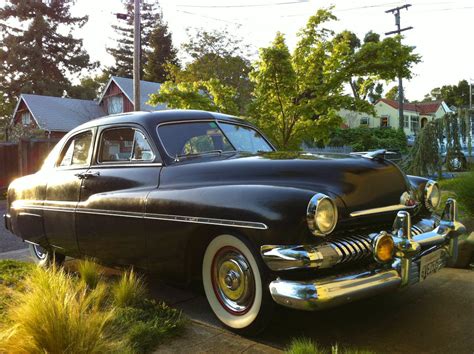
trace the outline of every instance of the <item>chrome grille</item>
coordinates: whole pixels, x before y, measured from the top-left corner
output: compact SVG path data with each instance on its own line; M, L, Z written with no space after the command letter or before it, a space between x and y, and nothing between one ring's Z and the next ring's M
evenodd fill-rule
M371 242L369 238L357 235L352 236L348 236L328 241L327 243L337 252L340 257L339 264L348 262L361 260L368 257L372 255L372 249Z

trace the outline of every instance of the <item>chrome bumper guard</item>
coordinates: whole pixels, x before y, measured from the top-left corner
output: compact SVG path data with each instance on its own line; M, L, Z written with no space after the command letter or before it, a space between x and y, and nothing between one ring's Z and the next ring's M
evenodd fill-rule
M304 281L288 280L279 278L269 284L271 295L276 303L289 307L304 310L319 310L343 304L417 283L420 277L420 265L421 257L438 250L441 254L440 261L435 265L439 269L444 267L448 260L457 258L457 240L459 235L465 233L465 228L457 219L457 207L455 199L449 199L442 214L441 219L426 219L412 226L410 215L407 211L399 211L394 223L394 231L390 234L394 241L396 253L393 261L374 270L364 270L357 273L350 273L313 280ZM270 269L277 271L295 269L328 268L344 261L348 256L338 253L338 248L331 244L324 244L320 246L262 246L261 251L263 259ZM346 249L351 249L353 254L360 255L366 253L369 242L362 248L358 242L359 238L348 238L354 243L345 245ZM384 230L379 234L369 235L369 240L374 241L378 236L388 234ZM373 247L369 244L371 253Z

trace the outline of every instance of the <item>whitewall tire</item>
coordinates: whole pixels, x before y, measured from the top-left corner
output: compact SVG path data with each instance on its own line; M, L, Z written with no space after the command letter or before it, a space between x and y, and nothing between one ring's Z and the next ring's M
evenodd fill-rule
M54 263L61 266L65 259L65 256L57 253L55 253L36 244L29 243L29 249L31 258L37 265L46 267Z
M255 334L262 330L266 323L270 314L270 309L273 305L268 288L268 283L264 274L264 268L261 261L257 258L246 240L232 235L224 234L212 239L205 252L202 267L202 276L205 293L208 301L214 313L224 325L237 332L248 334Z

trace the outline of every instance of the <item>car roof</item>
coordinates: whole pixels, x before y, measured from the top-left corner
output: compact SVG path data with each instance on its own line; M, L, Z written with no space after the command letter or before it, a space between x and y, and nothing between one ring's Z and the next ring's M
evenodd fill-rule
M117 124L136 123L141 125L148 126L151 124L156 125L167 122L194 120L224 120L237 123L247 123L242 119L229 115L213 112L194 110L163 110L165 111L145 112L141 112L143 111L118 114L95 119L79 126L74 130L80 130L97 126L113 124Z

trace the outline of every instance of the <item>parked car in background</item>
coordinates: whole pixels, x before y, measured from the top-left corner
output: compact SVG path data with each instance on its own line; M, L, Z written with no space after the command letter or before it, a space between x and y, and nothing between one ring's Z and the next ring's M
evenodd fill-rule
M137 267L157 273L163 278L188 282L199 279L212 309L219 320L234 331L249 334L262 330L271 318L275 304L301 310L320 310L422 282L456 256L458 236L465 231L457 219L456 200L448 200L440 217L434 213L440 203L440 191L436 182L419 177L407 176L381 151L370 152L360 156L280 152L254 127L244 120L218 113L179 111L123 114L94 120L80 126L69 133L58 143L37 173L17 179L9 187L5 222L8 229L29 243L32 255L39 264L63 261L65 256L95 258L106 264Z

